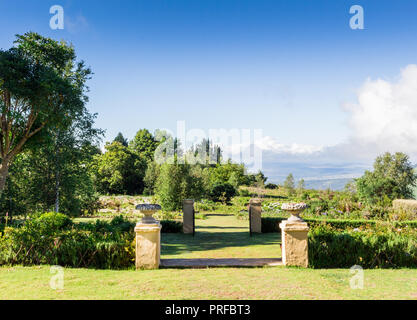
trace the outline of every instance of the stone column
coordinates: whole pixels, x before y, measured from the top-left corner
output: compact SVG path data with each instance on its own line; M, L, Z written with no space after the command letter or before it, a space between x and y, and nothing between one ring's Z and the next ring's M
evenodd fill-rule
M262 213L261 200L259 199L251 199L249 205L250 223L251 233L260 233L262 232L261 213Z
M194 211L194 200L184 200L183 203L183 233L186 234L194 234L194 226L195 222Z
M140 204L135 208L145 215L140 222L138 222L135 228L136 238L136 269L158 269L160 264L161 238L161 231L162 227L159 221L154 219L153 214L162 208L156 204Z
M282 261L285 266L289 266L308 267L308 234L309 228L306 222L302 221L293 221L285 220L280 225L282 236Z
M160 264L161 231L161 225L157 220L155 224L150 224L138 223L135 228L136 238L136 269L158 269Z

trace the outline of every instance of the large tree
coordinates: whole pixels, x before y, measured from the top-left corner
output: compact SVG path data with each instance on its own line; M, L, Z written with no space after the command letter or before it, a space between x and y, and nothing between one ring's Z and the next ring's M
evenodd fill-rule
M18 35L14 47L8 50L0 50L0 155L1 159L0 168L0 195L4 189L10 166L17 155L26 149L42 142L43 136L47 135L51 130L65 130L71 126L74 119L86 111L87 92L86 81L90 78L91 72L82 62L77 62L74 48L65 42L59 42L49 38L45 38L35 33L30 32L23 35Z
M356 180L357 189L359 197L364 201L370 204L374 204L384 200L385 196L391 200L398 198L413 198L413 187L416 186L417 177L407 155L399 152L394 154L386 153L380 156L375 160L374 167L374 171L366 171L362 177Z
M155 151L159 144L159 143L151 133L146 129L141 129L136 133L135 137L131 140L129 144L130 148L140 156L148 161L152 161L154 159L154 155Z
M134 195L141 194L144 189L144 179L146 167L146 161L127 147L118 142L113 142L105 145L106 151L104 154L95 156L92 166L92 172L94 172L96 184L100 193L111 194L123 194Z

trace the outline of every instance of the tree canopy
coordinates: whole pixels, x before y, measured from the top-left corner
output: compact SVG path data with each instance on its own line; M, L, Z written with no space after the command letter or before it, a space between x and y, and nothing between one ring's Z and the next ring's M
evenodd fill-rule
M86 112L87 93L86 81L90 78L91 72L83 62L77 62L74 48L65 42L59 42L52 39L43 37L38 34L30 32L23 35L18 35L14 47L5 51L0 49L0 111L1 115L0 146L1 163L0 168L0 193L4 189L10 165L18 154L37 143L42 142L42 136L48 134L46 129L58 130L70 127L74 119Z
M358 195L360 199L368 203L373 204L383 200L385 196L391 200L398 198L404 199L413 197L413 187L416 186L417 176L412 165L409 160L409 158L406 154L398 152L394 154L386 153L378 157L374 163L374 171L366 171L362 177L356 180Z

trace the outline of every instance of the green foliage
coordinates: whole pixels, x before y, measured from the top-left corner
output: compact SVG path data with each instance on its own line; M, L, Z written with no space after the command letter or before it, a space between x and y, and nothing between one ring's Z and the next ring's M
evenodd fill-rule
M287 190L287 194L288 196L292 196L294 194L295 190L295 182L294 178L292 174L289 174L284 182L283 187Z
M72 222L70 218L64 214L60 213L52 212L48 212L50 213L45 213L32 217L32 219L28 220L28 224L31 224L32 227L37 229L43 233L53 232L67 228L72 226Z
M83 62L76 62L76 55L73 47L63 41L59 42L31 32L24 35L18 35L14 47L7 51L0 50L0 108L4 121L2 128L0 143L2 151L2 162L0 168L0 193L4 189L9 167L17 155L32 147L32 149L43 143L42 139L49 136L50 131L57 130L66 131L80 115L88 114L85 104L88 100L86 82L90 77L91 71L85 67Z
M279 188L277 184L269 183L265 185L265 189L274 190L278 189Z
M106 152L102 155L95 156L91 170L95 176L95 180L99 191L105 194L127 194L131 195L142 194L144 187L143 179L145 175L146 165L145 160L141 158L136 154L116 141L111 144L106 144Z
M398 153L391 155L390 153L386 153L375 160L373 173L367 170L362 178L358 178L356 182L359 198L369 204L377 204L386 197L391 200L398 199L413 198L413 187L416 186L417 176L415 173L407 155L403 153Z
M183 223L179 221L167 220L162 220L161 223L162 227L161 232L164 233L182 233L183 231Z
M179 163L170 164L166 163L166 164L161 165L160 174L157 181L156 188L156 193L164 210L171 211L181 210L183 204L183 200L188 199L200 200L204 193L204 184L202 178L193 173L191 166L187 164L177 164Z
M154 195L155 193L156 184L160 173L160 165L154 161L149 161L147 165L147 168L145 173L144 182L145 185L144 194L150 195Z
M389 229L358 231L336 231L326 226L322 226L317 228L312 229L309 234L309 265L313 268L349 268L355 265L359 265L365 268L400 268L409 267L413 268L417 267L417 238L415 232L407 231L400 232Z
M397 228L417 228L417 221L394 221L389 223L382 221L375 220L353 219L334 219L312 218L303 218L304 222L305 220L311 228L314 228L322 226L328 226L335 230L343 231L344 230L360 228L365 229L373 229L382 225L390 225ZM262 233L272 233L281 232L279 225L283 220L289 219L286 217L262 217Z
M140 129L136 134L134 138L130 141L129 145L130 149L143 158L147 161L154 161L154 154L159 144L155 137L146 129Z
M108 222L98 220L94 223L86 223L74 224L67 216L57 213L46 213L31 218L22 226L14 228L6 228L0 236L0 265L60 265L65 267L111 269L119 269L132 267L135 259L134 240L135 235L134 230L135 224L119 216ZM182 223L175 221L161 221L162 227L162 232L173 233L182 232Z
M244 197L250 197L251 195L250 191L246 189L240 189L239 192L239 196Z
M123 146L128 147L128 140L125 138L124 137L122 133L120 131L113 141L114 142L118 142L123 145Z
M210 190L209 195L210 199L213 201L218 202L229 203L232 197L234 197L237 193L237 192L233 185L232 185L228 183L215 183Z

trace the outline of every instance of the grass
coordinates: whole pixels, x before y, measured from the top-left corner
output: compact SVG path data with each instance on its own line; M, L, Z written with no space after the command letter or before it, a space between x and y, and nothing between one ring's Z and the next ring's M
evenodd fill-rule
M206 220L196 220L196 236L181 234L162 234L162 259L173 259L212 258L277 258L281 257L280 242L280 234L254 234L250 238L249 229L249 221L245 220L238 220L235 216L229 215L216 214L214 215L208 215Z
M417 270L404 269L396 270L364 270L364 287L361 291L349 288L352 275L348 269L318 270L278 267L260 268L221 268L199 269L165 269L146 271L122 270L64 269L64 290L52 290L49 284L52 276L49 265L37 267L0 267L0 300L15 299L74 299L78 300L91 299L108 299L113 300L124 299L159 300L171 299L175 300L222 299L341 299L417 299ZM191 235L175 234L162 234L162 258L230 258L234 257L245 258L272 258L280 256L279 234L266 234L249 236L248 221L243 221L227 215L211 215L205 220L198 220L195 239Z
M322 299L417 299L417 271L405 269L399 270L365 270L364 288L355 290L351 289L349 284L351 275L348 269L322 270L296 269L280 267L269 268L191 269L164 269L149 271L122 271L75 269L64 269L64 290L52 290L49 285L51 277L49 266L26 268L21 267L5 268L0 268L0 300L17 299L127 299L161 300L170 299L176 300L217 299Z

